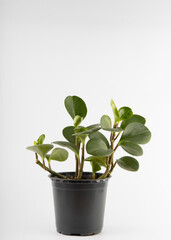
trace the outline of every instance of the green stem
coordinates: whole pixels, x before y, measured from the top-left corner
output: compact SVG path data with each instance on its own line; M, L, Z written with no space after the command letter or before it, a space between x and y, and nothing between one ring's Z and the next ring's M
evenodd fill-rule
M86 143L82 142L82 150L81 163L79 174L78 178L80 178L81 179L84 165L84 148L85 144Z
M47 166L44 167L42 163L37 159L36 160L36 164L37 164L45 170L47 171L53 175L57 176L58 177L63 179L67 179L67 177L61 174L55 172L49 168L45 167Z
M52 170L51 167L50 161L48 161L48 165L50 170Z
M75 177L77 178L79 173L80 165L80 161L76 154L75 155L76 164ZM80 144L79 144L77 136L76 135L76 140L75 144L77 145L78 149L80 149Z
M110 169L111 161L111 157L109 161L109 162L105 171L98 179L101 179L106 178L109 173ZM109 158L109 157L108 156L108 158Z

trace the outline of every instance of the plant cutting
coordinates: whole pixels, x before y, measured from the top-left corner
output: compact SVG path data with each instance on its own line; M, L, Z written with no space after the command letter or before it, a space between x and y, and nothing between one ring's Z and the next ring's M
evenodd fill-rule
M57 231L64 234L73 235L89 235L101 232L103 225L103 220L107 187L108 181L117 165L126 170L133 172L139 170L139 164L136 158L144 154L141 145L148 143L151 137L151 133L145 125L146 121L145 118L137 114L134 114L131 108L125 106L118 109L112 99L111 106L113 114L112 120L108 115L104 115L100 118L98 123L87 126L81 126L87 114L87 108L85 103L79 96L67 96L64 101L65 107L72 119L73 125L65 127L62 132L66 141L54 141L49 144L44 144L45 136L43 133L32 146L27 147L27 149L33 151L35 155L36 162L41 168L50 173L49 177L52 181ZM68 159L69 154L67 149L74 153L75 171L71 172L57 172L52 169L51 164L52 161L64 162ZM116 153L120 147L128 154L118 158L115 157ZM85 164L91 164L92 172L85 172L84 169ZM102 168L104 172L99 172ZM109 135L108 139L105 135ZM61 147L53 147L57 145Z

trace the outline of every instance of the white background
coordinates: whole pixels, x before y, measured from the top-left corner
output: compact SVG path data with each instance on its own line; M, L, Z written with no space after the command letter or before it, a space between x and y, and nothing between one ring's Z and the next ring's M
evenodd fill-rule
M0 40L0 106L1 112L0 123L1 143L0 192L0 238L4 240L8 239L42 239L75 239L75 237L69 237L56 233L55 227L53 203L51 184L48 174L36 165L33 153L26 151L25 147L32 144L42 132L46 134L46 143L56 140L63 140L62 130L65 126L72 125L72 120L65 110L63 102L66 95L78 95L84 99L88 108L88 114L84 122L85 126L98 122L103 113L112 116L109 99L113 98L119 108L124 105L132 107L133 111L146 117L148 126L152 133L152 138L150 143L144 146L144 155L139 158L140 169L137 173L127 172L117 166L109 183L107 196L104 226L102 233L92 237L85 237L85 239L108 239L123 240L146 239L171 240L170 230L171 216L171 190L170 125L171 114L170 110L171 96L170 92L171 68L171 2L164 0L147 0L143 1L129 0L111 1L89 0L85 1L77 0L24 0L1 0L0 9L1 33ZM73 170L75 162L71 152L69 160L63 164L59 163L53 165L56 171ZM87 162L85 169L91 170ZM123 152L119 151L117 156L121 156Z

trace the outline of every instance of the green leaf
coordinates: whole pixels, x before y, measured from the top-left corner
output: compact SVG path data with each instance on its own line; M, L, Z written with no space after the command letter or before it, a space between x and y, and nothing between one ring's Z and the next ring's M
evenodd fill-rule
M75 127L73 126L69 126L63 129L63 135L65 138L67 140L71 143L75 144L76 140L76 137L72 135L75 133L74 129L75 131Z
M57 144L61 146L66 147L73 151L77 156L79 159L79 151L77 147L77 146L72 143L63 141L56 141L52 143Z
M81 131L80 133L80 131L76 131L76 133L72 135L74 135L79 136L85 134L87 135L92 133L95 132L96 132L102 128L100 127L96 127L98 128L94 128L87 130L87 128L83 128L85 129L85 131ZM79 128L79 130L80 130L80 129ZM83 129L82 128L82 130L83 130Z
M102 156L102 157L111 155L113 151L113 150L107 148L106 144L105 143L102 139L92 138L94 139L90 139L87 143L86 147L87 153L92 155L95 156Z
M85 161L89 161L92 162L90 161L97 162L100 166L107 167L106 162L106 157L95 156L91 156L83 160Z
M122 128L118 127L114 128L103 128L103 130L111 132L121 132L122 130Z
M132 108L126 107L121 107L119 110L119 120L121 121L122 120L126 120L131 118L133 114L132 110L130 109Z
M151 133L147 127L146 127L142 124L137 122L133 122L133 123L128 124L124 131L120 139L120 143L124 141L129 142L134 142L138 144L144 144L148 143L151 137Z
M92 172L95 173L96 173L96 172L101 170L101 167L98 162L90 162L90 163L92 167Z
M37 144L43 144L43 143L45 139L45 134L42 134L37 140Z
M143 150L142 149L138 144L131 142L121 142L120 146L127 152L132 155L137 156L141 156L143 154Z
M85 143L85 139L87 138L88 134L85 133L86 129L85 127L80 127L77 129L75 129L75 133L73 135L78 137L79 141L80 139L82 143Z
M68 153L65 149L59 148L55 148L52 152L49 159L52 160L61 161L61 162L66 160L68 157Z
M115 122L114 120L115 125L119 120L119 113L117 108L113 100L111 100L111 106L113 111Z
M100 124L92 124L94 125L90 125L86 127L87 130L96 128L100 127Z
M141 115L134 114L131 118L127 120L123 120L121 124L121 128L124 129L125 129L127 125L133 122L138 122L144 125L146 121L144 117L140 116Z
M46 156L45 156L48 162L50 161L50 154L46 154Z
M90 140L91 139L95 138L100 139L104 141L108 149L109 147L109 143L107 139L102 133L98 132L93 132L95 133L91 133L89 136Z
M117 160L117 164L122 168L129 171L137 171L139 169L139 165L138 161L134 158L128 156L124 156Z
M78 127L82 121L84 119L78 115L77 114L74 118L73 125L74 123L75 128L79 128Z
M100 122L102 129L107 128L111 128L112 126L112 122L109 116L107 115L103 115L101 118Z
M45 159L44 158L49 151L53 148L53 145L51 144L41 144L34 146L30 146L25 149L27 149L32 151L40 155L41 157L41 158Z
M66 108L68 112L72 118L73 120L77 114L78 115L84 119L87 114L87 108L85 103L80 97L76 96L70 96L66 97L66 98L64 102Z

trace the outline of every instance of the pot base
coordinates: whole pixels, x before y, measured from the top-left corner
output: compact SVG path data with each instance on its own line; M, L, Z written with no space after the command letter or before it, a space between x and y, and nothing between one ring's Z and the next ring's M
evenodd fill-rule
M71 233L63 232L56 230L57 232L64 235L73 236L89 236L98 234L102 231L96 231L98 232L94 231L93 233Z

